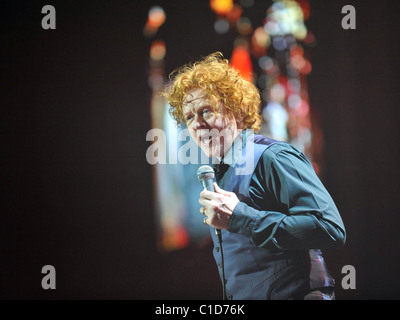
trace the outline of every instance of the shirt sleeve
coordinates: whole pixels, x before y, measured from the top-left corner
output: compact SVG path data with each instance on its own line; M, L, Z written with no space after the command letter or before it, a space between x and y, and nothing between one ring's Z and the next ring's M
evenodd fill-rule
M329 249L338 248L344 245L346 236L344 226L336 205L316 174L311 164L303 154L289 144L277 144L266 149L257 165L250 184L250 196L263 208L259 210L240 201L234 209L228 227L228 231L242 234L248 236L254 244L260 247L275 247L285 250L320 249Z

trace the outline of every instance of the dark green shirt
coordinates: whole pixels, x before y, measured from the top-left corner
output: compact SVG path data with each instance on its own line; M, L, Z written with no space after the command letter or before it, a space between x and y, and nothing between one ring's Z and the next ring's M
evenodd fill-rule
M284 142L278 142L266 149L257 165L251 180L249 193L252 199L262 210L258 210L242 202L237 204L229 221L228 231L245 235L256 245L260 247L276 247L283 250L292 250L338 248L345 243L345 230L342 219L332 198L316 174L311 164L305 155L289 144ZM244 143L249 138L244 135Z

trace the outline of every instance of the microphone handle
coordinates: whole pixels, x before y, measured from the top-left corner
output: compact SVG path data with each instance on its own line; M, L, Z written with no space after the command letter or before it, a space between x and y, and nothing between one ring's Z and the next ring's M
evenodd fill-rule
M213 179L207 179L202 181L203 188L207 189L207 190L212 192L216 191L214 190L213 181L214 183Z
M210 191L214 192L215 190L213 184L213 179L205 179L207 180L203 180L202 183L203 187ZM215 233L217 237L220 244L222 243L222 239L221 230L219 229L215 229Z
M222 278L223 296L223 300L226 300L226 289L225 285L226 281L225 278L224 265L224 261L222 243L222 239L221 230L215 228L215 233L217 237L220 247L221 258L222 268ZM214 179L207 179L201 181L203 188L207 189L209 191L215 192L214 186L213 185Z

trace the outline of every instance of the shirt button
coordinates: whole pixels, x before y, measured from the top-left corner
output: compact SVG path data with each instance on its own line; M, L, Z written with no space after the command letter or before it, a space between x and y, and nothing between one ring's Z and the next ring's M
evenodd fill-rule
M220 268L222 268L222 263L219 263L218 266Z
M232 295L228 295L228 299L231 300L233 300L233 296Z
M219 252L220 248L218 247L215 248L216 252Z

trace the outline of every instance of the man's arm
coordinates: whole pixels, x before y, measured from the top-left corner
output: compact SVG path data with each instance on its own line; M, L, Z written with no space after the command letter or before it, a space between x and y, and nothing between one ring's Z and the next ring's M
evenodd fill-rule
M251 189L259 195L268 193L283 207L285 212L268 211L268 203L265 204L265 210L258 210L242 202L237 203L229 220L227 230L248 236L254 244L261 247L272 245L284 250L338 248L344 245L345 239L345 229L339 213L331 197L315 173L311 164L304 155L287 144L283 146L279 144L266 150L258 164L253 178L256 182Z

